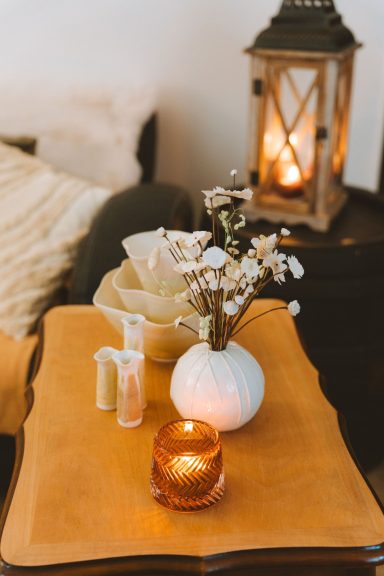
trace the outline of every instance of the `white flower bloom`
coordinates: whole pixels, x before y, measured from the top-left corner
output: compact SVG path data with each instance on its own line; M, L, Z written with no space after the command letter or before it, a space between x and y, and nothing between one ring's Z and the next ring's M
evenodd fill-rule
M199 294L201 291L200 287L197 281L193 281L190 285L190 287L191 291L195 294Z
M175 271L181 274L186 274L195 271L198 266L198 262L194 260L192 260L185 262L186 261L179 262L174 268Z
M174 231L170 231L168 235L168 239L171 244L174 245L178 244L181 245L184 241L184 237ZM167 242L165 242L162 247L168 247L169 249L169 243Z
M299 313L301 309L300 305L297 300L293 300L295 301L291 301L288 305L288 309L289 313L293 316L295 316Z
M237 169L232 169L230 173L231 176L233 176L237 175Z
M293 275L294 279L299 279L303 276L304 272L304 268L303 267L295 256L288 256L287 260L289 268Z
M220 280L220 288L227 292L236 288L237 284L235 280L231 279L226 276L222 276Z
M185 246L188 248L192 247L199 243L203 245L204 246L212 237L212 233L207 231L194 231L191 236L191 237L185 240Z
M245 292L245 294L249 295L249 294L253 293L254 289L254 286L251 284L250 284L246 287Z
M240 252L237 248L231 247L227 249L228 253L232 255L233 256L235 256L239 254Z
M281 282L285 282L285 277L283 271L288 267L284 263L286 256L286 254L278 253L276 249L275 251L264 259L263 264L266 267L270 267L274 275L274 280L280 284Z
M182 320L183 318L184 317L181 316L177 317L174 321L175 328L177 328Z
M214 291L218 290L219 286L219 282L218 279L214 279L210 281L208 285L211 290Z
M225 271L226 276L231 279L237 281L239 280L242 274L241 269L240 263L234 260L231 263L226 266Z
M241 305L244 304L244 300L245 301L243 296L239 295L236 295L234 300L235 300L236 303L241 306Z
M214 279L216 278L216 273L212 270L210 270L204 274L204 277L207 282L209 282Z
M272 253L275 247L277 238L275 233L267 237L261 234L259 238L252 238L251 243L256 249L257 259L264 259Z
M166 229L165 231L164 227L159 227L156 231L156 236L162 237L166 236Z
M205 200L205 205L209 208L211 208L211 203L210 205L211 200L224 197L232 197L242 199L249 200L253 197L253 192L250 188L246 188L240 191L238 190L226 190L220 187L216 187L211 191L203 191L206 197ZM229 198L226 203L230 202ZM214 202L213 207L216 207ZM220 203L216 205L221 205Z
M284 228L281 228L281 235L285 237L290 235L291 233L288 229Z
M204 278L205 277L199 277L198 281L196 280L191 283L190 288L193 292L200 293L201 289L204 290L208 288L208 285Z
M202 192L206 197L207 198L212 198L218 194L225 192L225 189L221 187L217 186L212 190L207 191L203 190Z
M188 288L183 292L175 294L175 302L178 303L186 302L192 299L192 293L190 289Z
M206 198L204 201L205 206L210 209L213 208L217 208L224 205L230 204L231 200L227 196L221 195L217 195L212 198Z
M253 191L248 188L246 188L241 191L235 190L225 190L225 192L223 192L223 196L224 195L240 199L251 200L253 195Z
M247 257L244 257L241 262L241 271L245 274L247 278L252 278L252 279L257 277L259 273L259 266L256 259Z
M254 249L249 249L247 254L248 254L249 259L250 258L254 258L256 255L256 250Z
M213 269L219 269L224 265L228 258L228 254L223 250L217 246L213 246L205 250L202 255L203 261Z
M149 270L153 270L158 266L161 252L159 247L155 247L151 252L148 258L147 265L149 269Z
M247 286L247 282L246 278L242 277L239 283L240 288L243 290L245 290Z
M207 340L209 336L210 328L211 315L207 315L209 316L199 318L199 338L202 340Z
M229 300L224 303L223 306L224 311L226 314L231 316L236 314L237 313L239 309L239 305L234 301L233 300Z

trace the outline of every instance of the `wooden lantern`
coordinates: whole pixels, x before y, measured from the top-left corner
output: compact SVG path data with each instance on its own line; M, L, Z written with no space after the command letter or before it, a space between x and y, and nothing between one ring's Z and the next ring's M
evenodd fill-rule
M318 231L328 231L332 219L340 210L347 199L342 183L346 155L354 52L359 46L350 30L344 26L332 0L284 0L277 16L272 18L271 25L257 36L253 46L245 51L251 55L251 114L247 185L254 190L254 204L248 212L248 218L295 224L303 223Z

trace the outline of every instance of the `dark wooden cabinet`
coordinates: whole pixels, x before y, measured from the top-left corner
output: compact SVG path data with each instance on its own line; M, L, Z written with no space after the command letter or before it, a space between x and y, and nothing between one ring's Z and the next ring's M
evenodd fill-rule
M346 418L351 442L359 460L364 467L368 468L384 457L382 418L384 407L384 197L351 188L348 204L334 223L329 233L316 233L303 226L290 227L293 234L285 239L280 251L295 254L305 268L305 275L300 281L289 279L283 287L273 282L263 293L262 297L276 297L289 301L297 298L303 310L296 318L308 355L327 381L327 393L330 400ZM253 223L248 222L246 228L241 230L241 249L246 250L249 246L249 239L260 234L271 234L280 228L276 225L261 221Z

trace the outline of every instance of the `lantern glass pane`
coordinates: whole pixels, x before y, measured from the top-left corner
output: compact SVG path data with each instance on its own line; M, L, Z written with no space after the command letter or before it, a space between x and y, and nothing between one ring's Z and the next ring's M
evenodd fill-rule
M262 160L260 164L261 185L263 193L274 194L286 198L292 197L310 199L311 193L315 154L316 116L318 95L317 68L300 65L289 65L281 60L274 64L270 63L267 69L266 80L265 120L263 134Z

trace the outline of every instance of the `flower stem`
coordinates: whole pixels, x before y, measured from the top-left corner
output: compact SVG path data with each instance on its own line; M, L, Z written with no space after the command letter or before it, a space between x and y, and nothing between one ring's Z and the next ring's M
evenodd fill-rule
M288 306L280 306L282 307L277 307L264 312L252 318L246 322L235 331L231 336L233 337L237 334L246 326L253 321L271 312L278 310L288 310Z
M182 322L181 323L180 321L179 326L182 326L188 329L198 335L199 334L196 330L191 327L187 325Z

